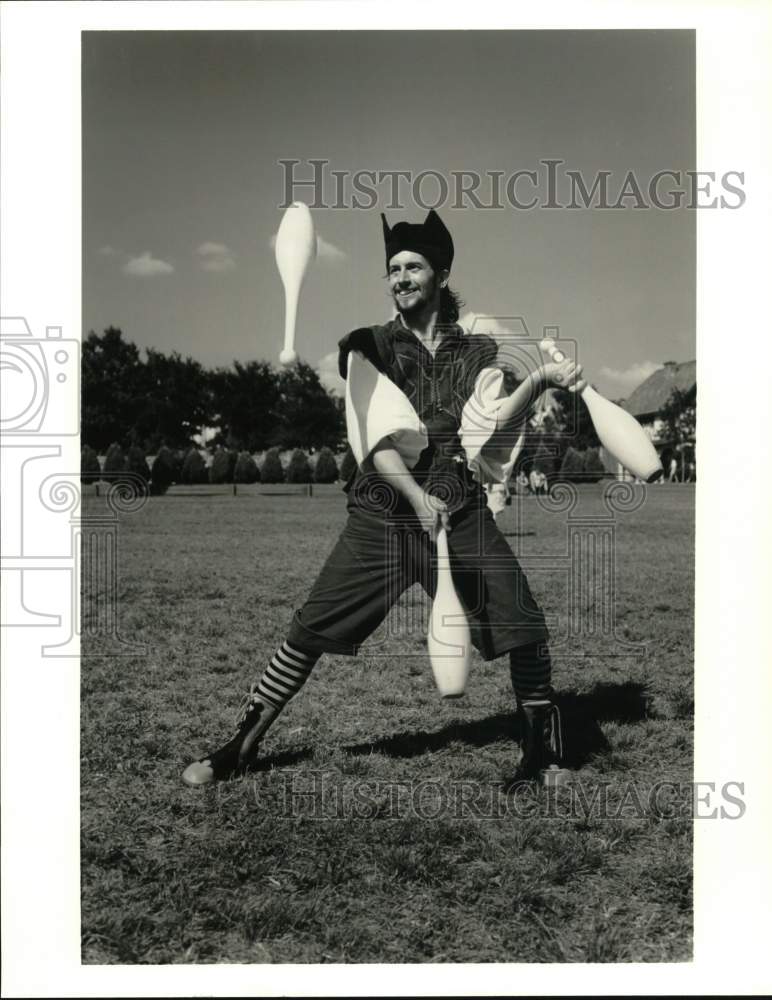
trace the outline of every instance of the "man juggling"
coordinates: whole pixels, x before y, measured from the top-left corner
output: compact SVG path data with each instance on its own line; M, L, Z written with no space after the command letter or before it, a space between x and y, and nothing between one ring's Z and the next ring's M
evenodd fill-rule
M233 735L222 747L186 767L182 780L193 787L242 773L255 761L260 742L288 701L300 690L322 653L352 656L383 621L404 590L418 582L433 599L437 581L436 539L439 528L446 528L453 580L468 617L472 642L485 661L507 656L519 720L522 753L513 780L559 780L564 773L559 717L553 701L547 628L520 566L489 511L483 485L507 481L522 445L525 423L538 396L551 385L582 391L581 368L568 360L547 363L528 373L510 392L494 339L467 335L458 324L459 300L448 284L454 253L452 237L436 212L430 211L423 224L397 223L392 229L382 215L387 277L396 315L388 324L358 328L339 341L339 368L347 383L347 426L358 468L346 485L348 521L302 607L295 612L286 639L247 696Z

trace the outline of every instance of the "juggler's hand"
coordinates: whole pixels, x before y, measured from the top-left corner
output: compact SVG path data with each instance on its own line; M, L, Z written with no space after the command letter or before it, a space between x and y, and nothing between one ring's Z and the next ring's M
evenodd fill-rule
M573 392L581 392L587 385L586 380L581 379L582 366L568 359L558 362L547 362L542 369L544 378L548 386L567 390Z
M450 534L450 517L446 503L427 493L422 491L421 497L414 505L414 509L423 531L427 533L431 542L436 544L437 534L440 528L445 528L446 532Z

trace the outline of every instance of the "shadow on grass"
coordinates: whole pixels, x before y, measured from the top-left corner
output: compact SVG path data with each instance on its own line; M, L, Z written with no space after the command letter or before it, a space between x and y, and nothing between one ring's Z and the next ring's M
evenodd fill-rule
M643 687L638 683L627 682L622 684L599 684L586 693L567 692L555 695L563 723L566 762L569 767L578 768L592 755L605 752L609 747L600 727L601 721L634 722L646 718L647 698ZM415 731L344 747L345 752L355 756L376 753L399 758L408 758L439 750L456 741L480 748L505 739L518 739L518 725L514 711L466 723L454 723L434 732ZM309 747L293 751L286 751L258 760L255 770L295 765L313 756L313 748Z

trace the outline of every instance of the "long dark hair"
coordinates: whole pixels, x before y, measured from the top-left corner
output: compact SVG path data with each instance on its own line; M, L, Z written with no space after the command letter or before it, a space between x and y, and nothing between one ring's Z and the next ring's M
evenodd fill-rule
M459 318L461 309L466 304L459 295L448 286L440 288L440 302L438 319L441 324L453 324L457 322Z

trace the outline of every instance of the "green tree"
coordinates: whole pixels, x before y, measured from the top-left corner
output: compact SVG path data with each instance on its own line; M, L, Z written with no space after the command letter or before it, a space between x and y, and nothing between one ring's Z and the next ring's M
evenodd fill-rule
M675 388L659 412L658 417L663 423L663 429L659 436L672 447L680 463L680 477L682 482L687 479L688 462L694 460L696 437L697 405L696 396L696 385L690 390L686 391Z
M337 481L338 477L338 469L333 452L328 448L324 447L319 452L314 470L314 481L317 483L333 483Z
M168 356L153 348L146 348L147 359L142 372L143 398L138 410L134 431L136 436L148 449L155 450L162 444L186 448L192 445L194 437L213 421L213 405L210 374L196 361L188 357L183 359L177 351Z
M234 482L242 484L252 484L260 481L260 473L256 463L250 454L243 450L238 456L234 471Z
M332 397L322 385L316 371L304 362L299 362L282 371L279 375L279 398L276 404L277 423L271 437L271 443L282 448L308 447L319 448L325 446L336 448L345 436L345 420L341 402Z
M81 451L81 482L85 484L97 483L101 478L101 469L97 454L92 447L85 445Z
M241 450L260 451L270 444L278 422L277 409L279 402L278 376L269 363L258 361L252 361L245 364L234 360L233 370L218 368L209 378L212 400L212 425L221 428L214 443Z
M156 349L146 348L147 361L143 361L135 344L125 340L120 328L109 326L101 336L91 330L82 348L82 439L99 450L105 449L110 441L117 441L123 445L136 444L155 452L163 443L178 447L188 447L196 434L211 423L212 411L210 375L198 362L174 352L168 357Z
M560 405L561 419L560 435L563 440L563 447L571 447L577 451L581 452L600 445L589 411L581 395L562 390L555 390L554 401Z
M234 481L234 472L237 459L237 452L220 448L216 451L211 465L209 469L209 476L210 482L214 484L231 483Z
M665 432L662 436L677 444L694 444L696 437L696 418L697 414L696 399L696 387L688 392L675 388L658 414L659 419L663 421Z
M286 475L286 482L295 484L310 483L313 481L313 477L311 467L308 459L304 452L299 449L295 449L291 456Z
M196 448L190 448L185 457L182 469L182 482L191 485L203 484L208 482L208 472L204 460Z
M131 431L136 425L139 411L144 402L143 367L137 347L124 339L121 329L109 326L100 337L91 330L82 346L81 411L81 440L102 452L112 441L128 445L131 439Z
M262 483L281 483L285 481L284 471L280 460L278 448L270 448L266 454L260 473L260 478Z

